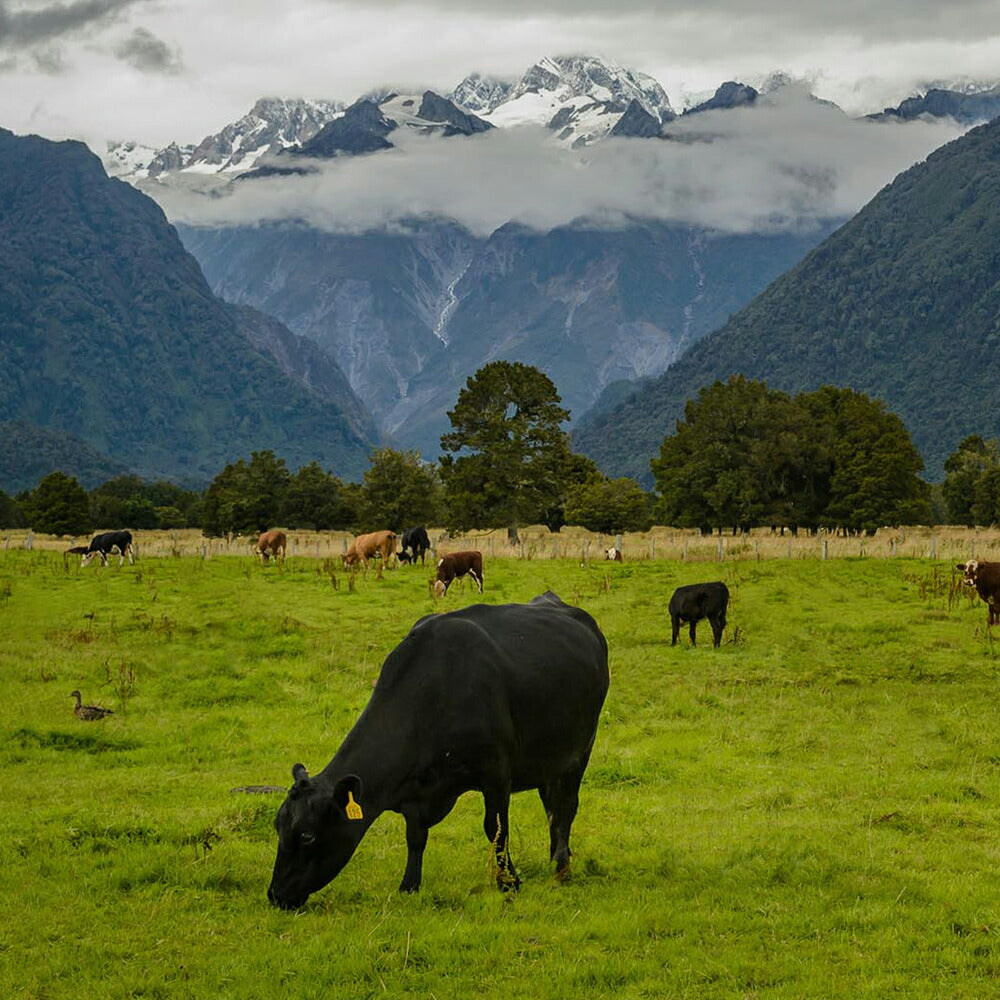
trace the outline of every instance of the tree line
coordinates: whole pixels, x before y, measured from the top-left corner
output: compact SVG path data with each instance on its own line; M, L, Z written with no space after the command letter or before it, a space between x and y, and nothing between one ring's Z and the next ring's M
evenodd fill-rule
M606 534L646 529L653 523L735 532L762 525L871 531L884 524L929 523L933 518L928 485L919 476L924 465L901 420L881 403L853 390L829 387L792 396L738 375L700 390L650 463L655 490L649 493L633 480L605 478L590 459L573 452L562 425L570 418L551 380L535 367L497 360L469 377L449 415L451 430L441 437L442 458L426 463L416 451L376 448L361 482L350 484L313 462L293 472L273 451L262 450L226 466L203 492L165 482L146 482L133 475L117 476L88 493L76 480L59 471L44 478L35 489L11 498L0 493L0 523L61 535L81 535L95 527L166 528L197 527L210 536L250 533L278 525L295 529L364 531L387 527L400 530L415 524L439 524L454 530L505 528L514 536L520 526L541 522L555 532L568 523ZM960 524L1000 521L1000 445L977 438L967 438L949 460L942 491L950 519Z

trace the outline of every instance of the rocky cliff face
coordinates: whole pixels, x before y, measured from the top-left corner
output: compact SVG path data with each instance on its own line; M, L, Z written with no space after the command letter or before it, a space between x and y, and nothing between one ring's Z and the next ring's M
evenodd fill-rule
M430 457L437 454L440 434L449 428L446 416L466 378L488 361L501 358L538 365L551 376L575 418L581 416L611 382L658 374L687 346L723 321L772 279L795 263L826 231L800 235L718 235L658 223L638 223L616 231L569 225L544 234L508 224L487 238L477 238L452 223L423 223L404 233L331 234L289 226L219 231L181 227L181 235L221 297L267 311L332 354L385 435Z

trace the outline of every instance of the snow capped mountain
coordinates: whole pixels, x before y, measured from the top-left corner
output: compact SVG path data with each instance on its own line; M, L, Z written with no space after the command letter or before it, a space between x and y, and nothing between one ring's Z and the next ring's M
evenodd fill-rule
M513 82L472 73L463 80L449 96L457 104L477 114L488 114L508 99L515 85Z
M306 141L315 135L328 122L342 113L344 104L328 101L285 100L277 98L262 98L238 121L224 127L219 133L205 137L199 144L180 146L174 142L159 152L132 142L110 144L103 160L110 175L136 178L154 178L179 171L208 174L245 172L250 169L260 157Z
M511 91L509 97L483 117L500 128L532 123L544 125L554 131L560 141L572 146L584 145L608 135L633 101L661 124L675 117L669 98L655 79L597 58L585 56L563 56L542 59L529 69Z

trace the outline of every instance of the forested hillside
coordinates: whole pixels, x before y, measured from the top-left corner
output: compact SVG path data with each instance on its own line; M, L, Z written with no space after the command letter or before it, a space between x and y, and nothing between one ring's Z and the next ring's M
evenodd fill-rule
M663 375L577 430L574 445L597 461L606 473L649 477L649 462L683 410L684 402L713 381L739 372L790 393L810 390L824 384L848 386L879 398L903 419L925 460L930 479L941 478L944 460L966 434L1000 435L1000 411L993 405L1000 392L1000 371L994 354L1000 341L1000 120L978 128L938 150L888 185L858 214L717 331L696 345Z
M143 475L195 482L208 480L226 461L257 448L276 447L293 466L315 460L343 475L359 475L371 444L356 428L364 422L286 373L253 346L240 330L238 315L212 294L195 260L185 250L157 204L125 183L108 179L98 159L81 144L18 136L0 129L0 243L3 247L0 297L0 420L19 420L81 438L97 450Z

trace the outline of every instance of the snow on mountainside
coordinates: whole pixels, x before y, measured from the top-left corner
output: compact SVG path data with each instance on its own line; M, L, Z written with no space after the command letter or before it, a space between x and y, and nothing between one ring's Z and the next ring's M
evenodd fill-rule
M633 101L661 124L676 117L667 95L655 79L594 57L578 56L563 56L542 59L531 67L514 87L509 97L483 116L497 127L533 124L545 125L556 133L558 139L568 145L579 146L603 138L612 130Z
M591 56L565 56L540 59L515 83L472 73L446 97L427 91L422 94L399 94L382 88L370 92L350 107L367 102L377 106L393 128L403 126L447 135L476 133L490 127L508 127L526 123L549 127L559 142L576 146L599 140L610 133L634 103L660 125L676 117L666 93L656 79ZM345 115L344 103L267 98L259 100L245 116L196 144L180 145L174 142L159 151L130 141L111 144L102 157L109 174L131 180L160 179L172 173L242 175L286 150L302 149L331 123ZM652 134L647 122L644 134Z
M514 82L501 80L493 77L485 77L478 73L472 73L463 80L448 97L457 104L479 115L490 113L508 99L515 85Z
M132 142L112 144L104 156L105 165L110 175L152 178L178 171L209 174L243 172L250 169L260 157L306 141L316 134L324 125L342 112L344 104L328 101L285 100L277 98L262 98L238 121L225 126L220 132L206 137L196 145L178 146L175 142L159 152Z

